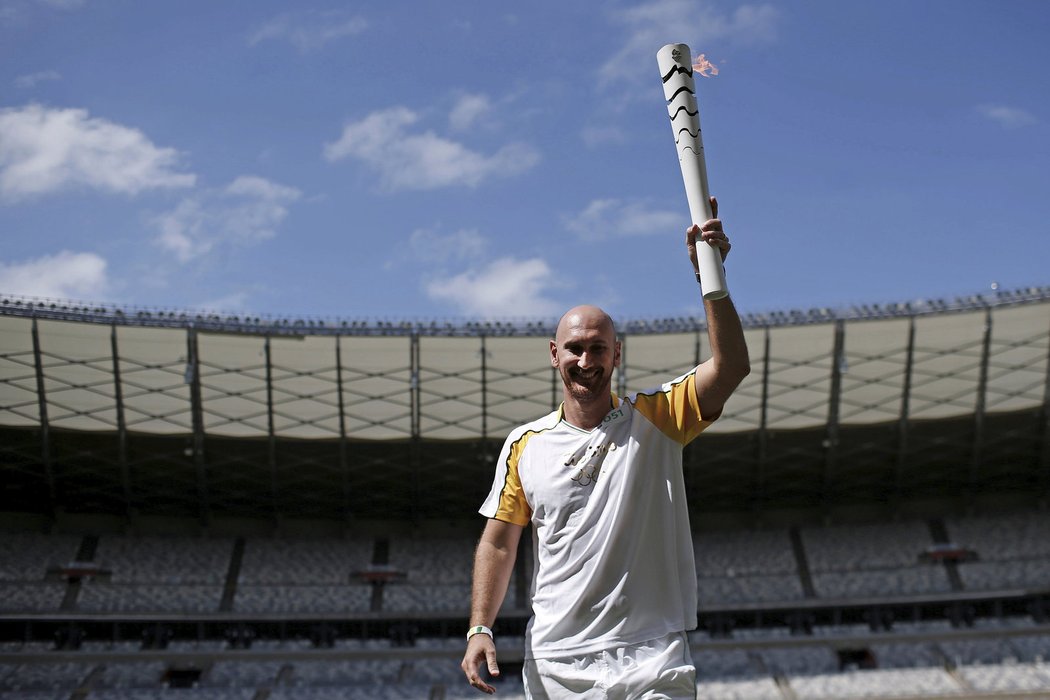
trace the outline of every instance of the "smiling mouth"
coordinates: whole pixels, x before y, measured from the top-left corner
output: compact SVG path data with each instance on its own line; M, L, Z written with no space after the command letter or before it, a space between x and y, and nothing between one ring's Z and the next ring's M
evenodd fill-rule
M572 374L574 380L585 383L590 383L601 376L601 370L593 370L586 372L579 370L575 370Z

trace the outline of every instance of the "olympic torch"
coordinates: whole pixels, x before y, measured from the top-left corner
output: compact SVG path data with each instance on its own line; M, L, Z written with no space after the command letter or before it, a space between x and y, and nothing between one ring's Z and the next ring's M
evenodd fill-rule
M698 226L712 217L707 176L690 50L686 44L669 44L660 49L657 56L667 107L676 144L692 222ZM698 243L696 247L703 298L712 300L724 298L729 294L719 250L709 245Z

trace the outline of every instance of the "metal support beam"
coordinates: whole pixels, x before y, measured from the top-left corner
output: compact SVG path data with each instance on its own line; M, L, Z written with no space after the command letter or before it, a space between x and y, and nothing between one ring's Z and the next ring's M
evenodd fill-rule
M828 417L823 447L825 458L822 489L822 498L825 509L830 505L830 493L832 481L836 474L838 457L839 429L842 376L846 363L844 346L845 332L845 325L843 319L838 319L835 323L831 376L831 385L829 395Z
M48 507L53 521L57 514L57 504L56 481L52 461L49 424L45 382L40 341L37 320L34 315L32 319L31 332L36 380L41 441L41 457L47 485L48 497Z
M626 396L627 387L627 372L628 340L626 335L622 335L620 338L621 347L619 371L617 373L617 385L616 392L619 397Z
M904 478L907 467L909 451L910 405L912 387L916 330L915 316L910 316L909 322L904 374L901 401L901 405L897 429L897 449L895 465L894 486L894 496L898 507L904 496Z
M421 407L420 384L420 367L419 363L420 349L420 339L418 333L413 332L410 337L409 359L410 365L410 433L413 440L419 439L421 434Z
M985 433L988 373L993 325L991 309L986 309L977 392L974 417L974 429L969 477L969 493L972 505L979 492L979 479L983 461L983 450Z
M557 369L552 366L551 369L551 411L555 410L559 406L558 393L559 379L560 377Z
M348 454L345 413L345 403L343 383L343 369L341 347L341 336L336 336L335 350L336 360L336 377L339 435L339 461L340 477L342 482L343 504L343 511L344 519L348 521L352 519L351 500L352 496Z
M193 455L198 487L199 515L202 527L207 528L211 520L209 491L205 455L204 427L198 340L196 329L191 326L187 329L187 380L190 385Z
M421 356L420 337L417 331L413 331L410 340L411 438L409 452L409 460L410 474L417 474L421 472L422 453L421 438L422 399L421 394ZM418 479L409 479L410 489L410 517L413 522L418 522L421 518L417 506L421 501Z
M276 526L280 525L279 494L277 459L277 446L274 423L271 340L270 336L266 336L264 345L265 367L268 448L267 453L270 484L271 513Z
M488 414L487 393L488 389L487 380L487 359L488 355L486 345L486 335L480 335L480 353L481 357L480 368L481 413L481 440L483 444L487 442L488 434Z
M114 323L111 327L111 348L114 388L114 395L117 424L118 459L125 508L125 515L130 521L133 511L133 498L129 465L127 455L127 432L123 399L117 333L117 327Z
M1041 496L1045 505L1050 499L1050 330L1048 330L1048 348L1041 427L1041 434L1038 463L1038 472L1041 483Z
M753 479L754 485L754 496L753 509L756 513L761 511L764 505L765 491L766 468L768 460L768 409L770 366L771 336L770 329L767 325L764 330L764 347L762 367L760 414L760 421L756 437L756 449L754 473Z

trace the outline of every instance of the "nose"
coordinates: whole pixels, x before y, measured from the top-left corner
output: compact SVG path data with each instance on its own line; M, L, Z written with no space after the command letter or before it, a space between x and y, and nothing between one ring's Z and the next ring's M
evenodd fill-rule
M580 354L577 364L580 368L585 369L589 368L591 356L586 351Z

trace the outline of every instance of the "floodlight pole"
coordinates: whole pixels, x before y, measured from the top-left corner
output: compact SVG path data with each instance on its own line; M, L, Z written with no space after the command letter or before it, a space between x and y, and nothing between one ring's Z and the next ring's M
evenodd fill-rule
M34 314L32 318L31 331L35 370L41 438L41 455L48 491L48 504L52 521L57 518L57 500L55 476L52 461L50 441L50 432L42 357L37 320Z
M111 348L114 388L114 395L117 425L118 453L118 464L120 471L125 507L125 516L130 522L133 510L133 500L129 466L127 456L127 430L124 407L117 334L117 327L115 323L111 325Z

